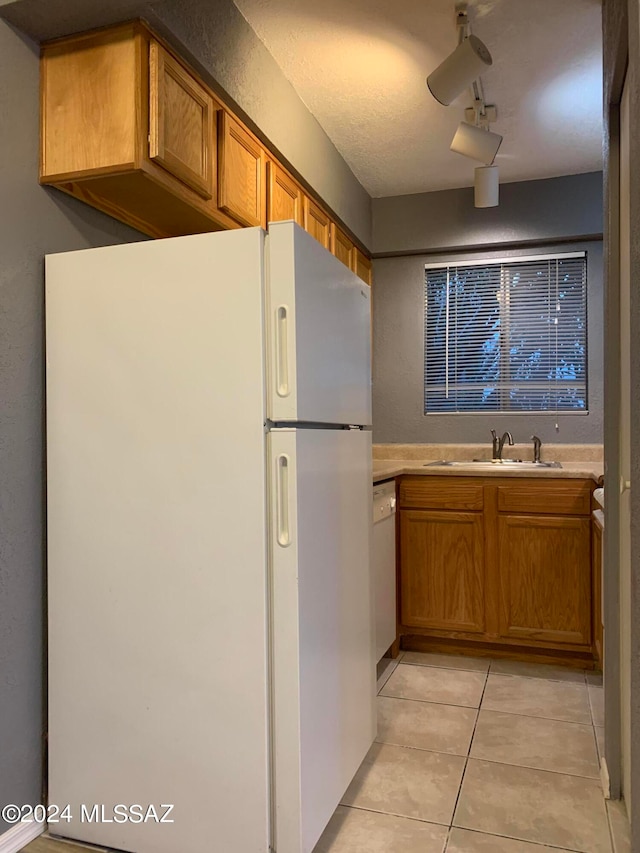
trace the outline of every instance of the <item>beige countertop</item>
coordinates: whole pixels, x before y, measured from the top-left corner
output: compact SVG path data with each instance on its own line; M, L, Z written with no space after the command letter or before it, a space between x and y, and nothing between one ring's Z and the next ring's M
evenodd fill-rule
M553 459L560 462L562 468L507 469L496 465L495 469L478 470L472 466L457 465L453 467L435 466L426 467L428 463L445 459L460 461L476 458L486 458L486 448L475 445L374 445L373 483L403 475L438 476L456 476L559 478L592 479L600 485L604 470L601 445L548 445L542 459ZM530 458L529 448L517 446L509 451L517 458Z

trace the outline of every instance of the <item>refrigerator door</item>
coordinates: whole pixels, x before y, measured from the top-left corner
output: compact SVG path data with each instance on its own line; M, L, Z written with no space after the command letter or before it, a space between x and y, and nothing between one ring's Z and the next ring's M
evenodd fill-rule
M375 738L375 674L373 613L369 566L371 530L371 433L359 430L277 429L268 434L271 542L270 546L272 663L275 803L274 846L277 853L310 853Z
M267 239L267 296L266 305L268 352L268 417L275 422L371 425L370 312L370 288L294 222L270 224Z
M52 832L99 846L138 853L266 853L269 848L269 711L267 585L267 489L264 427L262 313L263 232L256 228L192 236L54 255L46 258L47 352L49 701L49 803L71 804L72 821L51 824ZM166 822L113 819L116 804L154 805L161 817L174 804ZM80 804L102 804L102 812L84 821Z

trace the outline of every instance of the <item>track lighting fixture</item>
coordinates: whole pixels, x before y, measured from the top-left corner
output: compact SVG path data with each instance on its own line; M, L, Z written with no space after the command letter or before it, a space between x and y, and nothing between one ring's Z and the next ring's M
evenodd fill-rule
M476 208L496 207L499 202L499 167L492 165L502 142L502 136L490 131L489 125L497 119L497 108L493 105L486 105L480 74L492 65L492 57L484 43L470 32L466 0L457 0L455 5L458 46L427 78L427 85L434 98L442 104L448 106L469 87L473 93L473 105L465 110L465 120L460 123L450 146L451 150L485 164L475 169L474 186L474 203Z
M451 150L489 166L493 164L495 157L502 142L502 136L464 121L459 124L450 146Z
M448 106L474 82L486 68L492 65L492 58L490 52L481 40L473 35L469 35L461 41L457 47L427 78L427 85L434 98L442 104Z
M475 169L474 192L474 206L477 208L486 208L499 206L499 170L498 166L492 165L478 167Z

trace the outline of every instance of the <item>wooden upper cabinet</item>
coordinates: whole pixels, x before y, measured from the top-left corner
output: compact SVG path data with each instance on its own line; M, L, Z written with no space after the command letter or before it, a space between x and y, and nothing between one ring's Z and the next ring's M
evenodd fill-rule
M206 200L214 196L214 165L216 161L215 108L213 99L199 82L154 39L150 44L149 75L149 156L177 178L192 188Z
M167 237L248 226L267 226L267 221L296 220L328 250L332 245L331 221L320 204L305 196L299 184L275 160L260 142L166 42L142 21L134 21L59 39L41 45L41 123L40 182L58 188L150 236ZM347 236L335 228L332 251L355 270L356 255ZM267 159L269 163L269 188L267 184ZM367 261L362 255L358 269Z
M320 206L307 196L304 196L304 228L309 233L326 249L330 249L330 239L331 221L328 215L324 212Z
M263 149L249 133L228 113L221 111L219 118L219 153L218 206L245 226L266 226L266 199L265 158Z
M331 253L335 256L344 264L348 267L353 270L353 262L354 244L349 238L333 221L331 224Z
M367 285L371 286L372 282L372 261L364 255L357 247L354 247L353 256L353 270L359 278L361 278Z
M46 183L71 177L94 176L115 170L122 171L134 168L139 155L140 128L137 119L141 83L134 27L130 26L114 32L103 32L90 37L79 37L50 44L42 48L40 101L41 132L40 179Z
M52 185L153 237L166 237L238 227L238 222L219 209L217 200L215 113L219 106L211 93L143 23L136 22L57 40L41 47L41 183Z
M303 194L299 185L274 161L268 162L269 183L267 222L275 222L289 220L293 220L302 226L304 222L303 203Z
M527 641L544 641L555 644L591 644L591 522L589 518L542 515L505 515L498 518L498 569L500 588L500 636Z

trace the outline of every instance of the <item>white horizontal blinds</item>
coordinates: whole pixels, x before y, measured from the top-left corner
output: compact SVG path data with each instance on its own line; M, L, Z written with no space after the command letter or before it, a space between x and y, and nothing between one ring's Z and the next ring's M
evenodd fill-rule
M587 411L587 319L586 256L573 254L478 264L440 266L426 269L425 296L425 412Z

